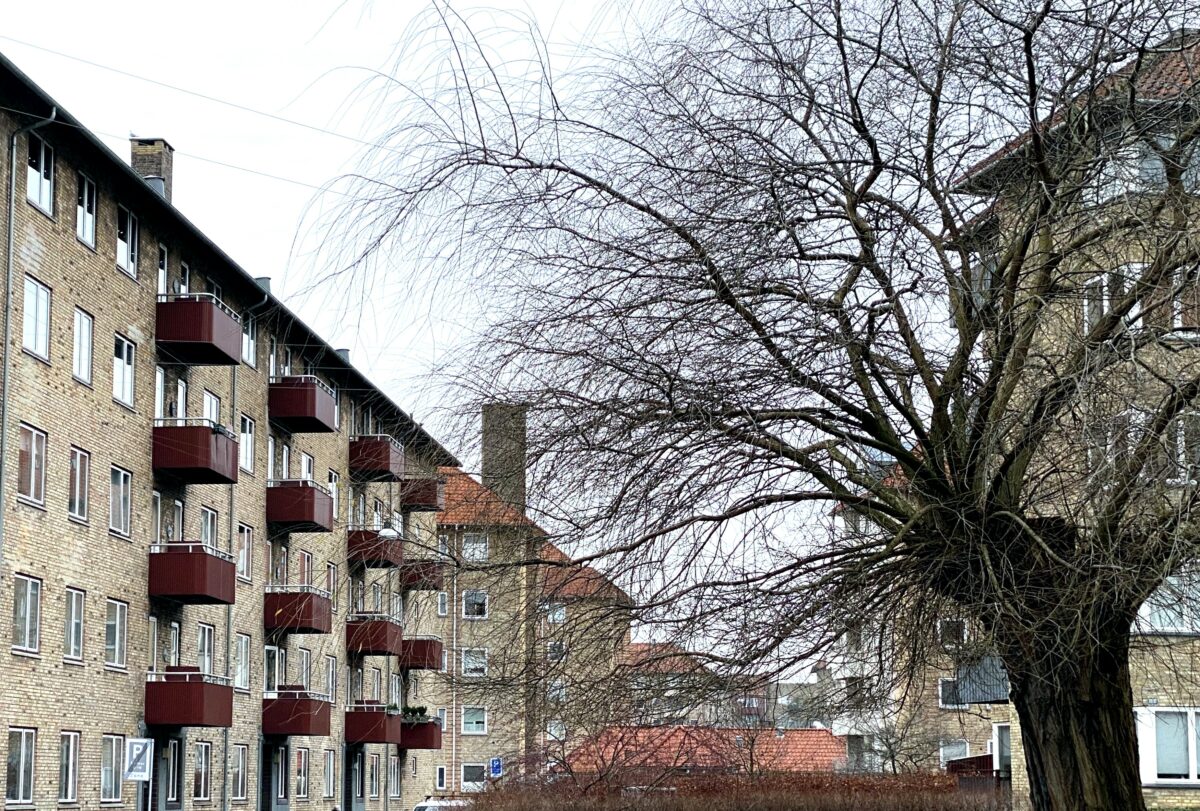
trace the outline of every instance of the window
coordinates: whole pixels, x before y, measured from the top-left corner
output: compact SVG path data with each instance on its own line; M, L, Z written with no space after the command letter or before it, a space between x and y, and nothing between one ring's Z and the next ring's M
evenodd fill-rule
M1176 419L1164 430L1163 437L1166 447L1166 474L1168 482L1179 485L1193 483L1200 474L1200 413L1190 411L1184 413Z
M182 294L186 294L190 293L190 269L188 264L184 262L180 262L180 279L178 288L178 292Z
M250 314L244 314L242 320L242 342L241 357L243 362L252 367L256 367L257 359L257 322Z
M389 702L398 705L404 704L403 683L403 678L401 672L393 672L391 675ZM415 687L417 677L413 674L412 679ZM412 695L416 695L415 689Z
M465 590L463 598L463 617L469 619L485 619L488 615L488 596L486 592L481 590Z
M275 438L268 433L267 442L267 457L266 461L267 465L266 476L269 481L275 479Z
M18 574L13 577L14 600L13 609L13 637L12 646L14 650L37 653L40 645L40 600L42 584L40 580L24 575Z
M26 275L24 285L23 348L27 351L44 360L49 360L49 343L51 292L49 288L31 277Z
M254 456L255 422L243 413L239 421L239 467L246 472L254 472Z
M312 585L312 557L311 553L305 550L300 550L298 557L298 577L297 582L301 585Z
M199 623L197 641L197 663L201 674L211 675L214 673L215 656L214 654L215 648L214 642L215 634L214 626L204 623Z
M36 729L10 727L8 735L8 747L6 797L8 803L32 804L33 796L34 766Z
M181 376L176 382L176 398L174 415L178 418L178 425L184 425L188 412L188 381Z
M546 610L547 622L554 624L562 624L566 622L567 616L567 608L565 603L557 602L548 603Z
M339 493L338 488L340 477L336 471L330 469L328 472L328 487L332 500L333 516L336 523L339 513Z
M215 425L221 425L221 402L219 397L209 390L204 390L202 400L202 417Z
M31 133L28 137L27 199L48 214L53 215L54 150L41 138Z
M376 798L380 796L380 756L377 754L372 754L369 761L368 782L369 797Z
M337 387L331 387L334 403L334 424L336 429L340 430L341 426L340 393Z
M148 669L152 671L157 670L158 653L159 649L158 620L156 616L151 615L147 617L147 651Z
M77 210L76 233L78 238L90 247L95 247L95 235L97 200L97 192L95 184L81 173L77 173Z
M159 242L158 249L157 276L157 292L160 297L169 294L168 278L169 258L168 248Z
M128 607L126 603L109 598L106 603L105 644L105 664L112 667L124 668L126 664L126 636Z
M372 700L378 702L382 700L382 670L376 666L371 669L371 680L372 690L371 692Z
M252 576L253 532L253 528L243 524L239 524L238 529L236 572L239 577L250 580Z
M184 505L182 501L174 499L172 509L172 525L168 532L169 537L177 536L182 541L184 525Z
M487 676L487 649L483 648L478 648L474 649L464 649L461 660L462 674L465 676L478 677Z
M288 564L288 547L279 545L272 545L271 549L272 557L272 582L276 584L287 584L289 567Z
M118 206L117 219L117 233L116 260L118 268L136 279L137 273L139 230L137 218L123 206Z
M944 768L949 761L955 759L964 758L969 756L969 745L967 741L962 739L956 739L954 740L943 740L939 742L939 758L941 766Z
M336 657L331 655L326 655L325 660L326 665L325 684L327 694L331 703L337 704L337 691L338 665Z
M442 707L437 710L437 716L439 723L439 727L444 731L447 727L447 708Z
M329 562L326 568L326 590L330 593L331 609L336 612L338 608L338 601L337 597L339 581L338 580L338 568L336 563Z
M567 653L567 648L565 643L561 641L550 641L547 646L547 657L550 662L560 662L566 659Z
M250 657L251 636L237 632L235 639L235 654L234 685L235 689L244 690L249 690Z
M181 634L181 628L178 622L172 621L169 626L169 633L167 657L167 664L174 666L178 666L180 662Z
M567 728L564 720L554 719L547 722L547 737L553 740L560 742L565 740L567 736Z
M287 651L273 645L266 645L264 649L264 688L266 692L276 692L280 686L287 683Z
M378 613L382 613L383 603L383 594L382 585L377 582L371 584L372 602L372 611Z
M210 507L202 506L200 512L200 541L205 545L214 548L218 547L218 513Z
M398 756L394 755L389 755L388 768L388 793L389 797L398 797L400 785L400 760Z
M462 764L462 771L461 790L464 792L479 792L483 791L486 785L486 764Z
M439 790L446 790L446 767L443 765L436 768L436 788Z
M183 771L181 743L179 739L172 738L167 741L167 774L166 799L169 804L177 804L182 794L182 777Z
M306 480L314 480L314 460L313 456L302 451L299 456L301 465L300 478Z
M323 780L323 797L327 798L331 798L335 796L336 784L336 753L332 750L324 750L324 757Z
M1142 275L1145 266L1140 264L1128 264L1117 268L1110 272L1097 274L1084 284L1084 328L1088 331L1092 330L1109 311L1120 304ZM1125 317L1125 324L1132 328L1139 328L1142 324L1141 301L1133 303Z
M163 531L164 527L162 519L162 497L160 492L156 490L152 492L152 503L151 518L152 522L151 533L151 543L160 543L164 541Z
M92 381L94 321L91 315L80 309L76 308L74 314L73 377L79 381L90 385Z
M488 545L488 539L486 535L482 533L464 533L463 539L462 556L464 561L479 562L487 561L489 552Z
M550 703L561 704L565 703L567 699L567 685L565 680L561 679L554 679L548 684L547 691L547 699Z
M67 588L65 596L64 658L72 660L81 660L83 655L85 592L72 588Z
M291 447L286 443L281 443L280 456L280 478L285 479L290 478L290 467Z
M272 762L270 773L273 778L275 786L275 799L282 802L277 804L286 805L290 782L289 764L286 746L273 746L271 750L272 754Z
M112 396L115 400L132 408L134 403L134 363L136 347L134 343L117 333L114 337L113 374ZM185 416L181 404L179 417Z
M486 708L482 707L472 707L468 706L463 708L462 724L462 733L469 735L481 735L487 733L487 717Z
M957 679L949 678L938 678L938 699L939 707L945 709L964 709L967 705L963 703L958 688Z
M72 803L77 801L79 754L79 732L71 731L63 731L60 736L59 783L58 798L60 803Z
M306 748L296 748L296 782L295 793L297 798L308 798L309 761L309 750Z
M210 800L211 788L211 743L199 740L196 744L194 756L193 798L197 800Z
M123 536L129 536L131 531L131 473L114 465L110 472L110 531ZM176 526L175 531L177 536L181 535L181 526Z
M87 452L72 446L70 454L68 513L70 517L83 521L88 520L88 496L90 465L90 457Z
M102 738L101 763L101 802L115 802L120 801L123 776L124 736L105 734Z
M957 647L967 640L967 630L966 621L959 619L945 619L937 621L938 643L944 647Z
M231 797L234 801L247 799L248 746L244 744L234 744L231 768Z
M47 438L44 432L25 424L20 424L19 466L18 475L18 495L26 500L39 504L44 503L46 463L46 448Z
M993 725L993 736L990 742L993 759L993 769L1002 776L1010 776L1012 763L1011 740L1011 725L1007 723Z
M444 617L448 615L448 594L445 592L438 592L437 597L437 615L440 617Z
M299 664L298 682L302 689L309 690L311 682L311 650L304 648L299 648L298 653Z

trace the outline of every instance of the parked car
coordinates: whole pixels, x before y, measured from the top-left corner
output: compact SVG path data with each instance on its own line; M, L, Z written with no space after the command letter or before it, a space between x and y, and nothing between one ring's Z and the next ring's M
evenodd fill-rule
M443 811L443 809L460 809L470 807L471 801L461 798L439 797L431 796L420 802L414 807L413 811Z

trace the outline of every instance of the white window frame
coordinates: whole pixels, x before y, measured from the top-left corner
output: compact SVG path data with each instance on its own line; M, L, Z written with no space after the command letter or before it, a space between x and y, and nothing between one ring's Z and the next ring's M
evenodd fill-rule
M202 417L215 425L221 425L221 397L208 389L204 389L202 397Z
M546 612L547 622L551 624L565 624L567 620L567 607L566 603L559 601L547 603Z
M173 804L180 802L181 774L183 770L181 742L179 738L170 738L167 742L166 758L167 762L166 779L167 783L166 794L166 802Z
M257 368L257 320L251 315L247 313L242 315L242 334L241 361L252 368Z
M943 684L948 683L957 683L958 679L949 677L942 677L937 679L937 694L938 706L940 709L953 710L962 710L967 709L969 705L961 703L954 704L946 703L943 699Z
M252 582L253 572L254 529L248 525L239 522L237 533L237 542L236 573L238 577L248 582Z
M130 408L134 408L136 363L136 343L120 333L114 333L112 394L114 401ZM180 413L180 418L185 415ZM180 407L181 412L185 409Z
M251 665L250 663L252 639L250 635L238 632L235 637L235 662L233 686L236 690L249 691Z
M91 317L91 313L76 307L74 314L73 344L71 356L71 376L85 385L91 385L92 358L95 354L96 344L96 319Z
M466 620L477 621L488 619L490 614L490 599L487 591L482 589L467 589L463 591L462 606L462 618ZM468 596L472 595L482 595L483 603L483 614L467 614Z
M377 799L380 795L380 779L381 759L379 754L372 753L369 758L368 767L368 797L371 799Z
M76 172L77 183L76 234L78 239L90 248L95 248L96 218L98 206L98 195L95 183L82 172Z
M964 748L964 754L960 757L970 757L970 744L968 740L964 738L956 738L952 739L943 739L939 740L939 747L938 751L939 763L942 768L945 768L950 759L945 757L945 750L949 745L963 744Z
M460 661L461 674L466 677L477 678L482 677L486 677L488 673L488 648L463 648ZM469 672L468 667L468 660L473 657L479 657L480 655L482 659L482 667L480 672Z
M79 662L83 661L86 618L86 592L80 589L68 586L65 590L64 609L64 659L73 662Z
M488 734L488 712L486 706L463 706L460 728L461 734L465 736L480 736ZM473 721L468 728L468 711L477 711L481 711L483 716L482 723Z
M113 464L110 469L109 532L128 538L131 534L132 484L132 473ZM175 531L180 532L178 526Z
M62 804L73 804L78 802L78 780L80 731L62 730L60 736L58 801Z
M338 673L338 661L336 656L327 654L325 657L326 669L325 682L326 692L329 698L330 702L336 705L337 701Z
M302 688L306 691L310 689L311 681L311 661L312 657L311 650L303 647L298 648L298 663L299 669L297 681Z
M50 287L32 276L26 274L24 284L22 342L22 349L47 363L50 359L50 335L52 304L52 292Z
M219 514L215 509L202 505L200 509L200 532L199 536L200 542L209 547L215 549L219 546Z
M485 790L487 782L487 764L481 763L462 763L460 773L460 790L464 793L477 793ZM481 781L468 781L466 777L466 772L468 768L473 769L479 768L484 779Z
M27 200L46 215L54 217L55 149L35 133L28 133L26 172L27 192ZM36 166L31 165L36 153Z
M26 453L29 459L28 476L24 475L18 463L18 496L21 500L38 505L44 505L47 459L48 437L46 432L26 423L19 423L20 448L17 454Z
M36 655L40 650L41 598L43 585L42 580L28 575L18 573L13 576L13 629L12 650ZM24 613L24 622L22 628L17 617L18 596L23 597ZM18 632L20 630L22 638L18 640Z
M233 744L233 762L231 768L231 799L235 801L243 801L247 799L248 746L244 744Z
M164 296L170 294L169 285L169 252L165 244L159 243L158 248L157 277L156 287L158 296Z
M244 413L239 417L239 468L249 473L254 473L256 422Z
M309 795L309 749L304 747L296 747L296 774L295 797L302 799L307 799Z
M106 668L125 670L127 663L127 643L128 603L111 598L106 598L105 634L105 654L104 663ZM113 630L113 642L109 644L110 626Z
M336 752L327 748L324 752L323 785L323 798L334 798L336 791Z
M89 499L90 477L90 453L83 449L76 446L71 446L69 451L68 504L68 517L83 522L88 522L90 508Z
M463 534L462 553L462 560L469 562L485 562L489 559L490 549L488 534L480 532L468 532Z
M444 591L437 593L437 616L442 617L448 616L448 593Z
M211 743L207 741L197 741L195 745L193 779L193 792L192 796L194 800L207 801L211 799Z
M197 624L197 665L202 675L214 675L216 664L215 644L216 636L216 630L214 625L202 622Z
M287 684L287 648L275 645L264 645L264 691L268 693L276 692L281 685Z
M104 734L102 738L100 788L100 797L101 803L119 803L122 798L122 788L124 780L123 768L125 740L124 735L110 734Z
M137 279L140 231L138 219L129 209L122 205L118 205L117 220L115 232L116 242L116 264L119 270L133 278ZM123 215L126 221L124 238L121 233L121 221Z
M12 785L6 783L6 805L33 805L33 788L36 772L36 745L37 731L34 727L8 727L8 759L13 759L14 745L19 753L16 758L18 778L15 793Z
M436 767L436 790L446 790L446 765L440 765Z

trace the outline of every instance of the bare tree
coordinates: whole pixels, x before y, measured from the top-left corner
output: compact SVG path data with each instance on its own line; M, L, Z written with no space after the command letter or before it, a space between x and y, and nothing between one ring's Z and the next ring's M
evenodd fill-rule
M1193 404L1200 387L1193 348L1196 184L1195 35L1171 35L1183 3L875 0L696 2L645 23L621 50L561 78L546 59L500 64L464 20L437 6L439 70L426 85L402 85L396 126L359 179L356 201L338 221L365 273L398 252L418 253L487 287L488 327L458 369L458 380L481 397L505 396L532 406L536 507L560 544L629 585L643 622L654 623L730 674L767 663L780 671L817 654L858 621L931 629L941 615L965 618L1005 663L1020 726L1035 809L1142 809L1130 678L1130 624L1145 599L1196 557ZM904 671L920 670L931 634L905 633ZM856 519L857 531L830 532L832 508Z

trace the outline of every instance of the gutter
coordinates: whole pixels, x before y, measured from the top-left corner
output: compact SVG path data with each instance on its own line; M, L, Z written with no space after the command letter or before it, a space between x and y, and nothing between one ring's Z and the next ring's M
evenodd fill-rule
M13 261L15 238L15 227L14 220L16 203L17 143L19 137L56 121L58 113L58 106L51 106L49 117L21 127L14 131L9 138L9 190L6 221L6 279L3 339L3 369L0 375L0 578L3 573L6 507L6 496L9 424L9 398L11 374L11 349L13 301Z

